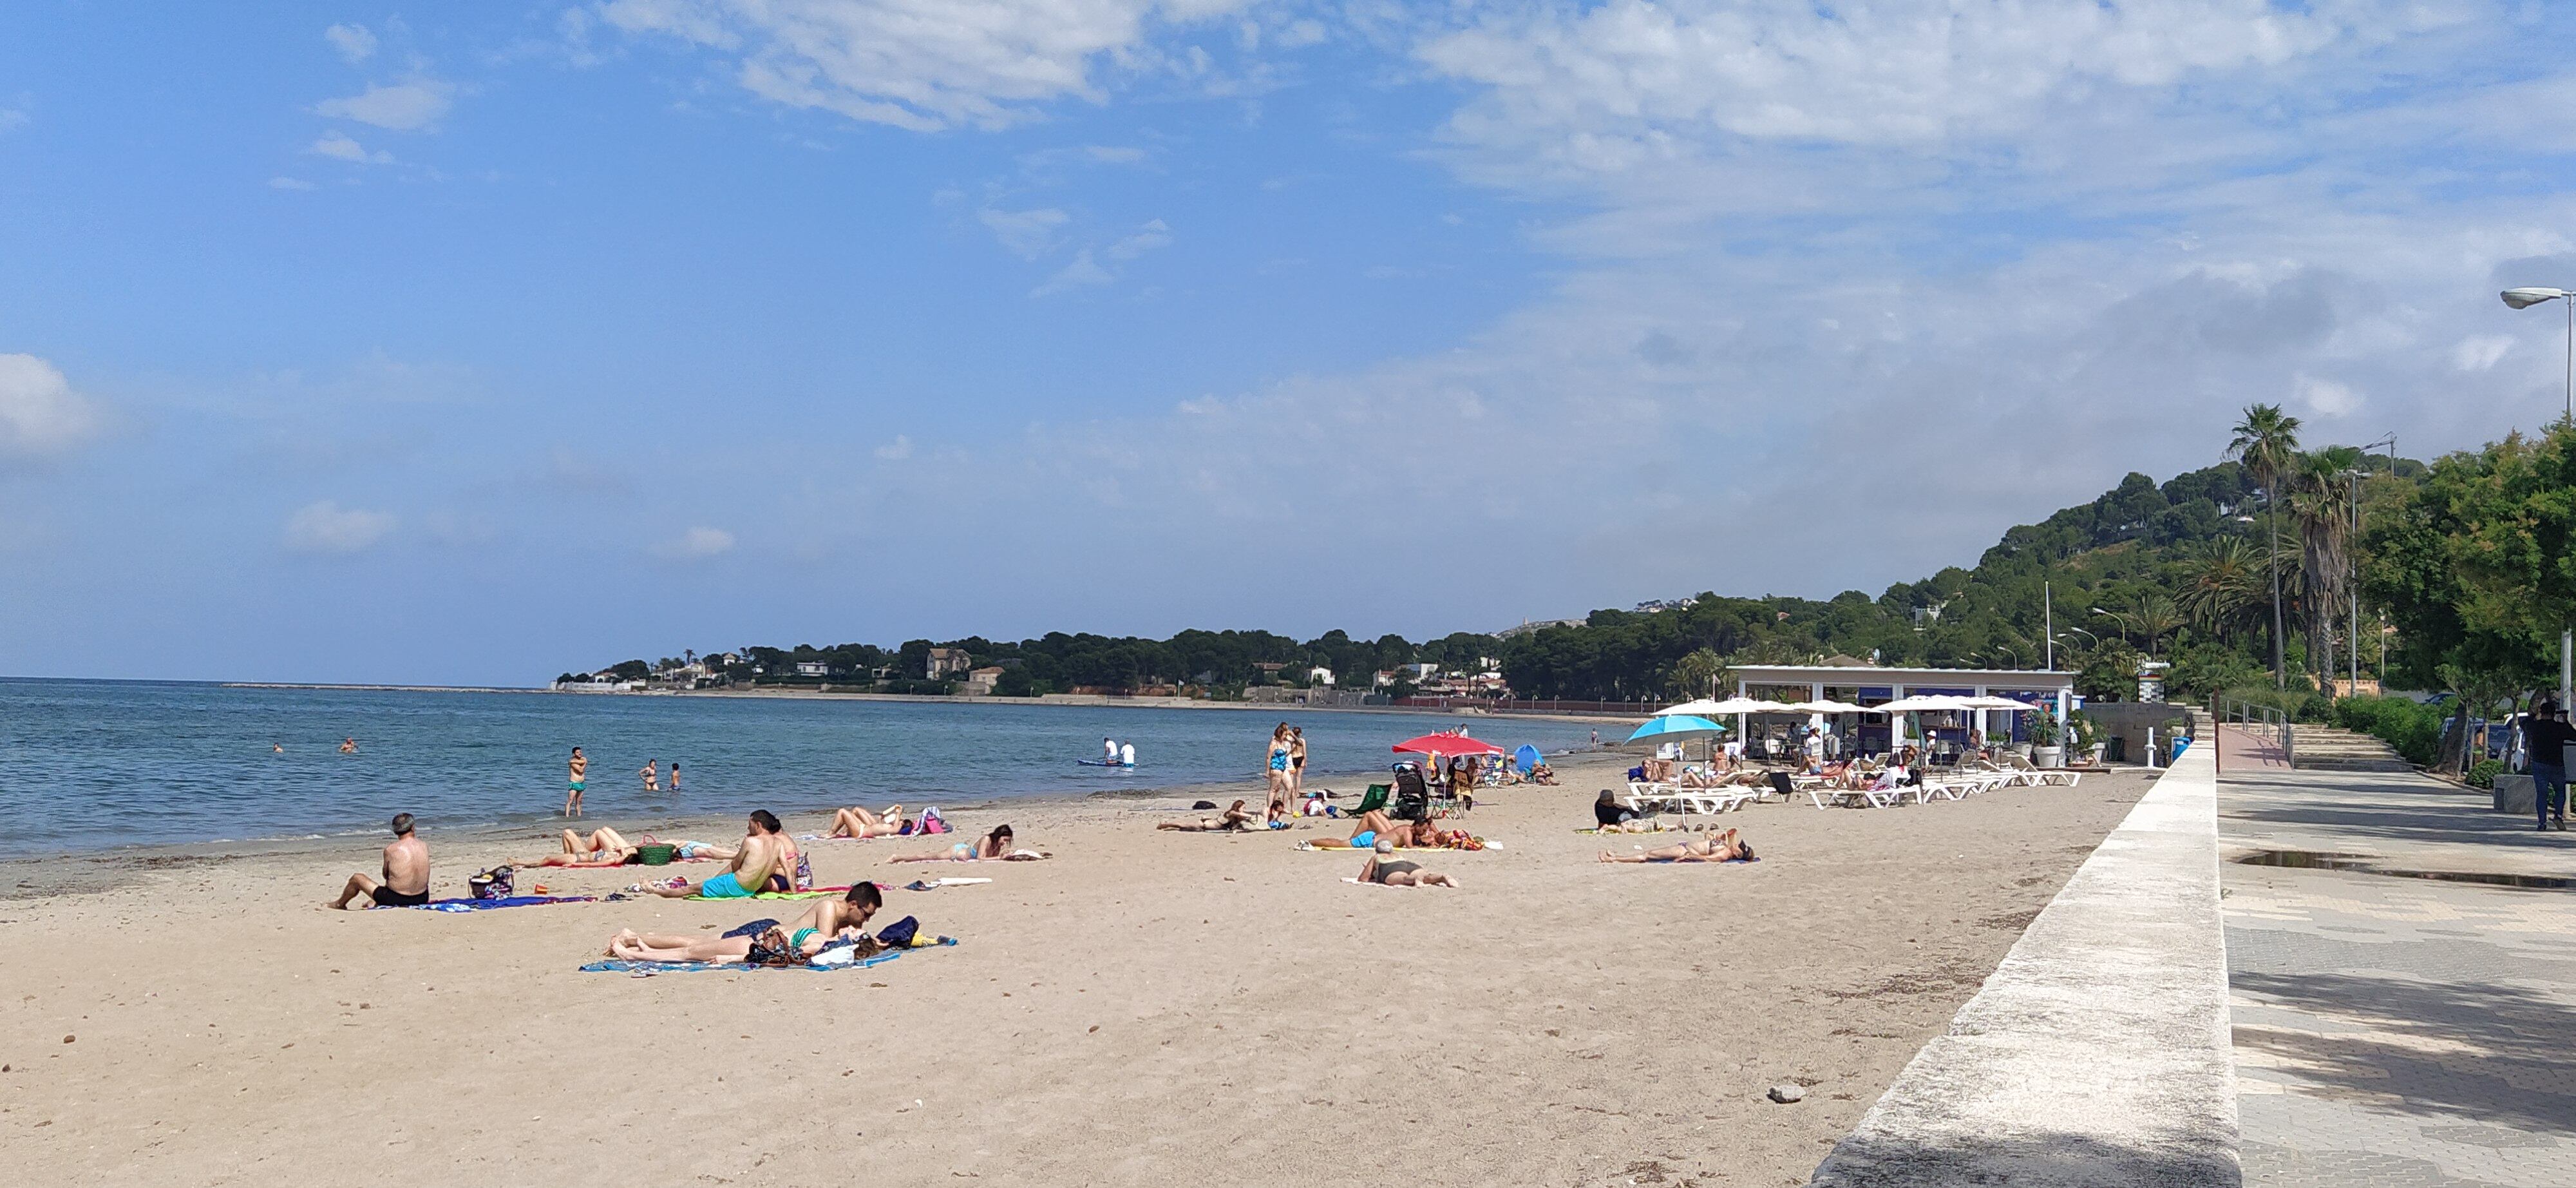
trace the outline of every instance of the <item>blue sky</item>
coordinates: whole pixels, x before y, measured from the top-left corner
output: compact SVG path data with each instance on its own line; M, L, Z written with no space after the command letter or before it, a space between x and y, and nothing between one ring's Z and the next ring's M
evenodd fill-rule
M2214 460L2238 406L2284 402L2324 441L2397 436L2418 457L2533 425L2558 408L2563 321L2494 301L2505 284L2576 285L2569 158L2576 145L2576 37L2539 5L2460 0L1342 5L1185 1L696 0L152 10L36 1L0 10L0 673L517 683L623 657L764 642L1229 626L1435 634L1703 590L1829 594L1968 562L2001 531L2145 470L2160 477ZM1465 534L1496 542L1490 564L1419 552L1412 541Z

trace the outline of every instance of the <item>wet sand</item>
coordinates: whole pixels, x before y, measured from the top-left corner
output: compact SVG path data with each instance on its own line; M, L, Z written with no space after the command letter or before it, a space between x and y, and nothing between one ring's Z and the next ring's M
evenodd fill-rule
M1593 794L1626 759L1569 759L1566 786L1494 791L1465 822L1502 849L1408 856L1465 881L1460 891L1347 885L1362 859L1292 849L1347 824L1235 837L1153 831L1200 792L1000 804L950 813L970 833L1007 819L1047 863L887 864L945 838L812 844L821 882L988 876L990 885L888 894L887 912L963 942L864 970L627 975L577 972L618 928L697 933L802 909L797 903L600 902L459 915L322 910L347 873L375 868L377 840L158 850L0 865L0 1140L28 1181L320 1185L523 1181L559 1185L655 1183L1368 1184L1796 1184L1994 966L2024 926L2147 785L2136 772L1886 812L1761 805L1726 817L1760 848L1763 862L1713 867L1600 865L1594 855L1658 839L1578 835ZM553 848L552 836L429 836L444 896L472 869ZM521 872L558 892L603 893L640 877L626 870ZM1810 1086L1796 1106L1762 1099L1784 1080ZM729 841L741 822L726 819L688 835Z

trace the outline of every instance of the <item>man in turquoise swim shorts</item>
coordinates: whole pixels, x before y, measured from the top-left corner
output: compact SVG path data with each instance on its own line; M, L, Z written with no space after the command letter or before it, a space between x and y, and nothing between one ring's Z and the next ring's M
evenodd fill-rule
M699 897L709 899L749 898L781 865L783 835L780 821L767 810L756 810L750 815L743 844L731 860L727 870L696 884L683 883L674 887L640 885L630 890L647 891L666 898Z

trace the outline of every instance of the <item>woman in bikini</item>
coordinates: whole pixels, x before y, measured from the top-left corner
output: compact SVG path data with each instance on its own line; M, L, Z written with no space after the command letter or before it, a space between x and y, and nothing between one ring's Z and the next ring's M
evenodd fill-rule
M1288 799L1293 800L1302 793L1302 778L1308 755L1306 742L1303 737L1301 727L1291 727L1289 733Z
M603 826L586 838L570 829L563 830L560 839L561 850L538 859L515 862L511 865L526 867L555 867L623 863L634 857L638 849L612 828Z
M812 957L833 941L863 935L863 927L882 906L882 895L873 883L864 882L855 885L840 899L818 900L792 924L783 927L774 919L754 920L715 938L670 934L638 934L629 928L613 936L606 950L611 958L636 961L789 964Z
M1394 846L1381 840L1359 874L1359 881L1390 886L1433 886L1457 888L1461 885L1452 877L1442 873L1422 870L1417 862L1390 859Z
M1202 817L1193 822L1162 822L1157 825L1158 830L1184 831L1195 832L1239 831L1248 830L1252 815L1245 808L1247 801L1238 798L1220 817Z
M1617 856L1605 851L1600 854L1599 861L1607 863L1713 862L1749 860L1755 856L1752 847L1739 839L1737 830L1731 828L1719 833L1708 834L1679 844L1663 847L1629 856Z
M945 852L891 857L888 862L966 861L991 860L1029 860L1049 857L1045 851L1019 851L1014 848L1015 842L1011 826L1004 823L985 836L971 843L962 841L954 844Z
M901 835L907 831L909 824L903 813L903 806L898 803L890 806L881 816L870 812L861 805L836 810L833 826L828 836L834 838L866 838Z

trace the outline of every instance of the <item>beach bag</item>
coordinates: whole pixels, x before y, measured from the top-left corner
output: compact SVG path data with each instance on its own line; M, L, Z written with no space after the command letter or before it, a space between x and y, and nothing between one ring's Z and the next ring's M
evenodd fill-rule
M951 827L940 814L936 806L925 808L920 816L918 832L925 835L934 834L943 834L953 832Z
M808 856L800 851L797 858L794 876L794 889L799 891L810 890L814 884L813 875Z
M880 929L876 937L877 942L886 948L891 949L909 947L918 933L918 923L915 917L907 916Z
M470 897L477 900L494 900L513 896L513 868L503 865L469 877L468 884Z
M639 846L637 850L637 860L641 865L654 866L668 865L675 858L676 846L656 843Z

